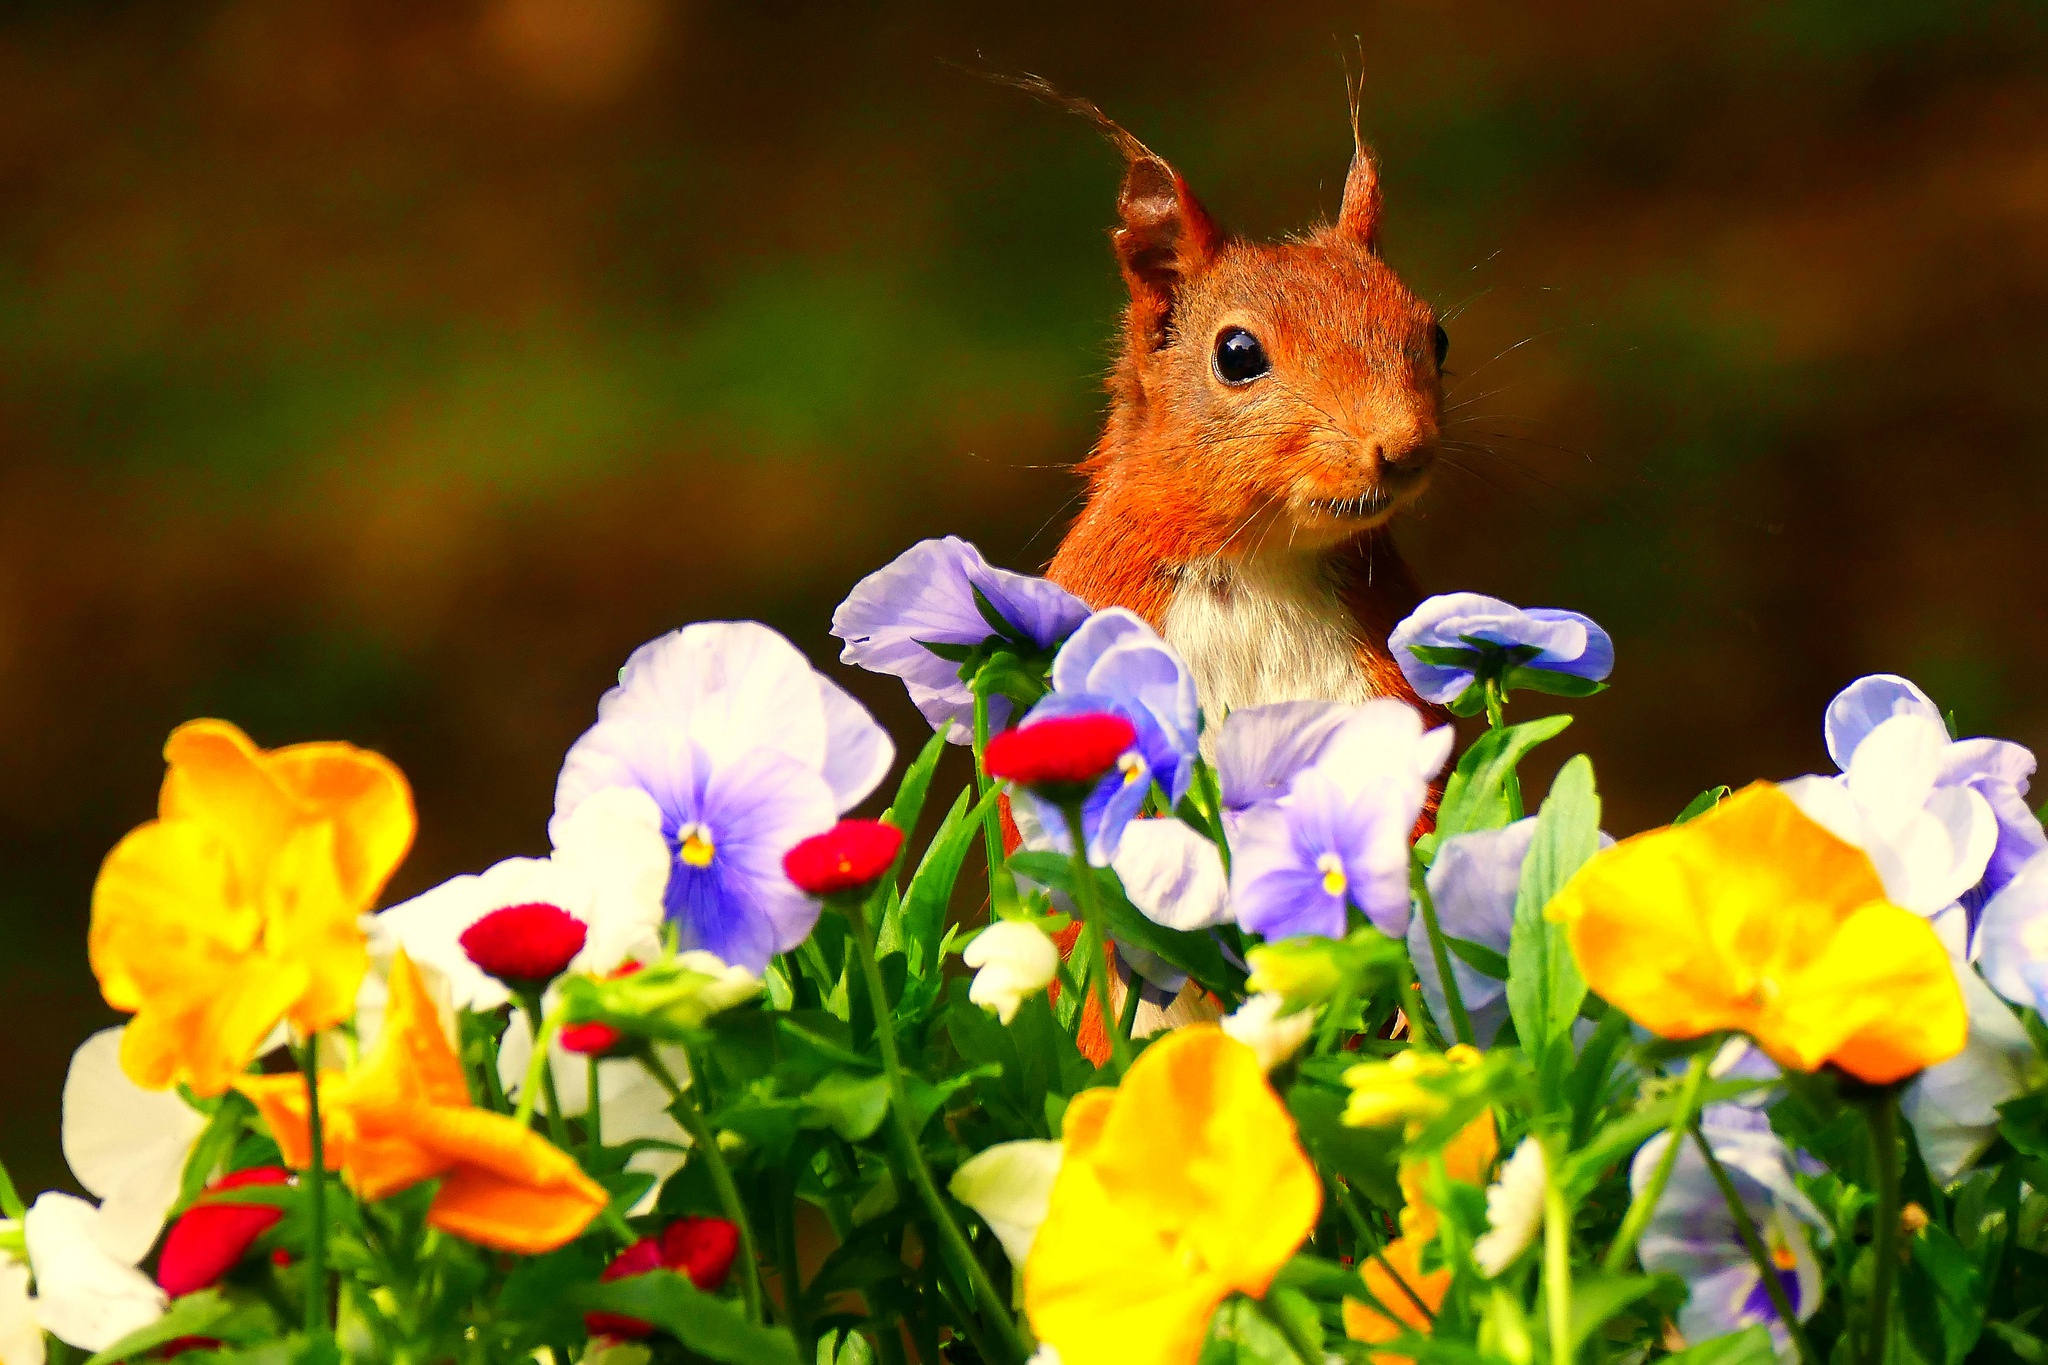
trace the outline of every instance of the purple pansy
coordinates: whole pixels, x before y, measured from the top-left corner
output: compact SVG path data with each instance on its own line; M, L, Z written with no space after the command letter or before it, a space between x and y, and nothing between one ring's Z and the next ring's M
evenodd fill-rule
M1376 927L1396 938L1406 934L1410 912L1408 875L1410 835L1424 805L1428 783L1447 758L1452 735L1447 727L1425 732L1421 716L1402 702L1384 699L1365 704L1329 738L1315 762L1297 775L1284 798L1252 807L1243 814L1232 842L1231 901L1239 924L1272 939L1307 933L1338 938L1347 932L1348 908L1355 905Z
M1613 669L1614 653L1611 639L1601 627L1581 613L1551 608L1519 608L1499 599L1477 593L1453 593L1429 597L1391 632L1388 645L1409 683L1424 700L1445 706L1459 700L1477 681L1482 658L1473 641L1509 652L1521 648L1536 651L1519 662L1522 669L1564 675L1591 683L1602 682ZM1427 663L1412 652L1415 647L1471 651L1470 664Z
M1696 1143L1687 1139L1679 1151L1669 1181L1640 1244L1641 1265L1652 1274L1673 1274L1688 1284L1689 1300L1676 1319L1679 1331L1693 1345L1762 1323L1768 1327L1781 1359L1790 1359L1790 1339L1758 1270L1739 1237L1731 1212ZM1704 1110L1699 1128L1733 1183L1750 1220L1765 1241L1785 1295L1801 1322L1819 1307L1824 1282L1805 1228L1826 1226L1820 1214L1795 1183L1791 1152L1772 1131L1766 1114L1740 1105L1716 1104ZM1672 1138L1666 1132L1640 1147L1631 1167L1631 1188L1640 1193Z
M970 687L959 678L959 666L926 648L926 643L973 648L996 634L974 600L977 589L1019 636L1045 651L1075 631L1089 615L1089 608L1069 592L1046 580L989 566L975 546L954 536L919 542L883 568L862 579L834 612L831 633L846 642L840 661L903 679L913 703L935 729L944 729L950 743L971 743L974 700ZM991 730L1000 730L1012 714L1012 702L996 694L988 700Z
M1980 908L2012 879L2022 865L2048 848L2048 833L2025 801L2036 765L2035 755L2022 745L1989 737L1947 741L1940 749L1932 781L1935 787L1973 790L1988 804L1997 822L1998 836L1981 881L1965 899L1972 910ZM1947 734L1941 711L1922 689L1901 676L1878 673L1861 678L1840 692L1828 706L1823 727L1828 749L1838 768L1850 773L1856 751L1867 737L1889 720L1906 715L1919 717Z
M599 719L570 749L559 777L551 832L558 832L578 806L594 793L612 787L637 787L654 799L673 859L663 902L684 943L759 973L771 956L800 944L815 923L819 906L787 880L780 861L795 843L822 831L876 787L894 759L892 742L863 707L813 668L788 640L757 622L717 622L686 626L637 649L599 705Z
M1023 720L1027 723L1088 713L1112 713L1130 721L1136 731L1136 743L1085 799L1083 816L1090 860L1100 867L1110 864L1126 825L1139 814L1155 781L1171 804L1178 804L1191 784L1199 737L1200 713L1194 681L1176 653L1143 619L1120 607L1091 615L1061 649L1051 669L1052 692L1037 703ZM1055 805L1028 791L1013 792L1013 808L1030 844L1065 851L1071 848L1063 815Z

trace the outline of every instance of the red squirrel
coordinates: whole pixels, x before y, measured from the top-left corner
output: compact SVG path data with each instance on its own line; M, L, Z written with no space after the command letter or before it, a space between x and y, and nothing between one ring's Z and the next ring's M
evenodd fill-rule
M1105 430L1085 463L1086 500L1047 573L1094 608L1121 604L1150 620L1189 665L1212 728L1232 708L1289 700L1397 697L1440 719L1416 697L1386 647L1389 633L1421 596L1385 527L1425 489L1437 450L1448 337L1429 304L1409 290L1377 252L1382 198L1376 163L1353 127L1355 148L1336 221L1276 245L1226 235L1168 163L1090 104L1023 82L1095 122L1126 157L1113 245L1130 294ZM1135 1032L1216 1017L1216 1005L1192 986L1168 1005L1141 1002ZM1078 1042L1098 1064L1109 1054L1108 1036L1090 1000ZM1121 1009L1125 983L1112 972L1112 1008Z
M1130 294L1105 431L1080 470L1087 480L1086 502L1053 559L1047 575L1095 607L1125 605L1156 626L1190 666L1212 726L1230 709L1275 701L1393 696L1420 705L1386 648L1387 634L1420 600L1416 582L1390 540L1385 524L1426 487L1439 440L1446 335L1429 304L1408 289L1376 250L1382 199L1375 159L1358 140L1336 221L1279 244L1255 243L1223 233L1170 164L1084 101L1063 101L1100 125L1127 160L1112 242Z

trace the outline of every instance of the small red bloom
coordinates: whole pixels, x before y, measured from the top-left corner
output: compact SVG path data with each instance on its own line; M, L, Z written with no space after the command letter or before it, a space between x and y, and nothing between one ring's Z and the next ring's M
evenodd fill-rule
M1034 722L991 738L983 755L989 775L1029 787L1073 787L1089 785L1116 767L1120 757L1136 742L1136 728L1124 718L1110 713L1091 713Z
M725 1219L713 1217L688 1217L670 1224L659 1239L643 1238L622 1251L600 1275L601 1282L608 1282L665 1268L686 1275L698 1289L710 1293L723 1287L739 1248L738 1227ZM590 1334L627 1338L644 1338L654 1330L651 1324L626 1315L604 1312L586 1313L586 1326Z
M556 1036L564 1050L583 1055L601 1057L609 1053L620 1043L622 1036L617 1029L600 1021L563 1027Z
M795 845L784 858L784 869L791 882L810 895L821 896L860 889L871 884L890 870L903 841L903 831L881 821L849 819L840 821L833 829Z
M214 1285L241 1259L258 1237L282 1218L284 1210L267 1204L207 1203L204 1195L173 1224L166 1238L157 1269L157 1283L174 1298ZM252 1185L281 1185L289 1182L290 1174L284 1167L266 1166L229 1173L208 1187L208 1193Z
M588 930L584 923L555 905L538 902L501 908L483 916L462 933L459 940L466 954L480 969L509 984L520 986L544 984L560 974L585 944Z
M224 1344L221 1340L202 1336L183 1336L164 1343L155 1351L156 1358L169 1359L193 1350L220 1350Z

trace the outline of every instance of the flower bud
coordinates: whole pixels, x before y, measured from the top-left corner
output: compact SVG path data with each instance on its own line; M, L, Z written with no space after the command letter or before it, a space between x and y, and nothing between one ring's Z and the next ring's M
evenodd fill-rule
M1341 1120L1348 1126L1382 1127L1404 1122L1426 1122L1444 1112L1451 1102L1446 1088L1429 1084L1475 1065L1483 1058L1477 1049L1459 1043L1441 1055L1410 1048L1383 1060L1364 1062L1349 1068L1342 1076L1351 1093Z
M790 881L809 895L821 897L868 888L890 870L903 843L903 832L882 821L845 819L825 833L800 842L786 854L782 865Z
M684 1042L711 1017L760 993L761 979L742 967L729 965L707 951L690 951L622 976L600 979L578 975L566 978L560 987L566 1029L595 1023L608 1026L618 1034Z
M1313 1007L1304 1007L1292 1013L1283 1013L1287 1002L1281 995L1270 992L1255 994L1221 1022L1222 1029L1229 1036L1251 1047L1257 1055L1262 1068L1270 1072L1291 1058L1307 1040L1314 1026L1315 1014Z
M1104 712L1055 718L1030 723L991 738L983 756L989 775L1044 792L1050 799L1063 799L1084 790L1117 766L1119 758L1136 743L1136 728L1124 717Z
M217 1283L239 1261L259 1236L282 1219L283 1209L268 1204L209 1203L204 1195L178 1219L166 1236L157 1271L157 1283L173 1298L192 1293ZM209 1186L207 1193L256 1185L284 1185L291 1174L281 1166L265 1166L229 1173Z
M629 1245L605 1267L598 1278L602 1284L664 1268L661 1245L655 1238L643 1238ZM585 1315L586 1328L591 1335L633 1339L645 1338L654 1330L652 1323L626 1315L594 1310Z
M687 1217L670 1224L658 1238L642 1238L621 1252L600 1274L600 1282L609 1282L664 1269L684 1275L699 1289L710 1294L722 1288L738 1252L739 1241L737 1225L718 1217ZM652 1324L627 1315L594 1310L584 1316L589 1334L634 1339L644 1338L654 1331Z
M979 932L963 951L963 963L977 971L968 996L974 1004L994 1010L1004 1024L1009 1023L1026 997L1047 987L1057 974L1058 952L1052 940L1034 924L1013 920L998 920Z
M1346 979L1338 941L1325 938L1304 935L1251 948L1246 957L1250 972L1247 984L1252 992L1277 995L1290 1004L1305 1005L1324 1003L1336 995Z
M459 942L471 961L481 970L517 989L541 987L562 973L584 946L588 932L586 924L555 905L536 902L499 908L481 917L460 935Z

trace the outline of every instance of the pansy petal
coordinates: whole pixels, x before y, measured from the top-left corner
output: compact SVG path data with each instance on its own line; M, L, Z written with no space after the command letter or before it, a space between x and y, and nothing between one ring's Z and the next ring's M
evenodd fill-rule
M814 674L827 727L821 774L832 792L839 814L851 809L873 792L890 770L896 756L893 741L865 707L840 686L820 674Z
M0 1256L0 1361L10 1365L45 1365L45 1334L36 1317L35 1305L29 1293L31 1274L27 1263L12 1256Z
M1014 1266L1024 1266L1037 1233L1047 1215L1052 1187L1063 1160L1061 1142L1025 1140L999 1143L981 1151L959 1166L947 1186L953 1197L980 1215L997 1237Z
M1757 1039L1778 1062L1808 1071L1827 1059L1851 1074L1877 1085L1897 1081L1958 1054L1967 1038L1967 1015L1961 991L1933 929L1920 916L1879 900L1849 915L1819 958L1782 986L1783 994L1766 1020L1771 1036Z
M36 1313L43 1328L65 1342L95 1353L160 1318L168 1305L165 1293L139 1270L109 1254L98 1238L98 1211L84 1199L54 1191L41 1194L29 1210L22 1226L29 1258L37 1280Z
M1916 715L1940 725L1943 719L1938 708L1920 688L1901 676L1877 673L1860 679L1838 693L1827 708L1824 726L1827 749L1837 768L1846 771L1857 748L1865 737L1880 724L1898 715Z
M606 693L599 706L600 723L633 715L682 729L715 765L754 748L774 749L815 770L823 766L829 734L815 671L802 653L782 635L757 621L697 622L636 648L621 672L619 685Z
M1350 705L1325 701L1292 701L1245 707L1231 711L1223 720L1215 743L1215 766L1224 806L1239 809L1284 796L1296 776L1318 758L1332 736L1354 712Z
M1977 959L1989 985L2008 1000L2025 1007L2042 1008L2025 976L2026 969L2048 965L2048 852L2031 858L1984 908L1976 937Z
M1912 1125L1920 1152L1934 1178L1945 1187L1958 1178L1996 1138L2001 1117L1997 1106L2026 1092L2035 1067L2036 1053L2026 1031L2002 1000L1966 965L1958 964L1956 973L1968 1010L1968 1040L1960 1054L1923 1072L1901 1096L1901 1110Z
M180 1194L185 1161L207 1121L173 1090L151 1091L139 1087L121 1070L120 1057L123 1028L95 1032L75 1053L65 1079L62 1106L62 1140L66 1161L82 1186L101 1200L98 1236L111 1253L132 1263L140 1261L155 1241Z
M1175 817L1134 820L1125 827L1112 865L1133 904L1151 920L1174 930L1196 930L1230 921L1229 883L1217 845Z

